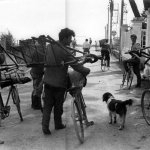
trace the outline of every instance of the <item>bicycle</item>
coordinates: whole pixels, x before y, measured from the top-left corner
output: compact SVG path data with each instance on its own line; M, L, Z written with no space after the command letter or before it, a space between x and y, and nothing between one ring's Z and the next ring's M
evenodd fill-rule
M86 83L86 78L81 75L80 73L75 72L73 73L77 75L76 76L81 76L79 77L82 78L79 82L77 77L77 79L73 79L75 81L72 81L71 77L72 79L73 74L69 74L70 79L71 79L71 86L67 89L67 93L68 91L72 97L71 104L71 115L75 129L76 134L78 139L81 144L84 142L84 124L87 128L88 127L95 124L93 123L95 122L91 121L89 122L87 117L86 110L86 106L83 95L82 94L82 88L85 87Z
M127 85L127 89L130 89L131 87L134 76L133 65L129 63L127 63L128 68L128 72L124 71L123 75L122 84L121 83L120 88L123 88L126 81ZM148 60L149 62L149 57L148 56L150 55L142 51L145 50L149 48L150 48L150 47L146 47L142 49L140 49L140 57L148 58L144 63L144 65L147 64ZM124 53L126 54L132 54L137 52L135 51L131 51L129 52Z
M11 66L7 67L9 66L2 68L0 70L2 75L6 77L5 79L1 81L0 85L2 89L6 87L10 87L9 90L8 97L7 95L6 103L4 103L1 93L0 94L0 125L1 127L2 120L3 120L10 115L10 111L11 107L8 104L10 100L10 95L12 98L13 102L16 106L20 119L20 121L23 121L23 119L20 106L20 99L17 87L17 84L24 84L31 81L31 79L27 77L23 77L23 78L19 76L19 73L21 74L21 72L18 72L17 74L17 71L21 71L17 69L16 66L13 66L9 67ZM13 73L15 73L15 77L13 78L12 79L10 75ZM26 72L22 72L23 74ZM7 77L8 75L10 78ZM3 72L4 71L6 72Z

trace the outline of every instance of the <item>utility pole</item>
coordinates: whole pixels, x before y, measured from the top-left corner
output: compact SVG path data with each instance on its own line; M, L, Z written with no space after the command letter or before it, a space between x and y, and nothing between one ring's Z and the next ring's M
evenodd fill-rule
M107 39L107 24L105 27L105 39Z
M112 48L112 21L113 13L113 9L114 5L113 0L108 1L110 2L110 48Z
M109 39L109 4L108 6L108 18L107 31L107 39Z
M122 41L121 34L122 36L121 29L121 28L123 24L123 14L124 4L124 0L122 0L121 3L121 12L120 25L120 39L119 52L119 60L121 60L122 54Z
M68 11L67 13L68 9L68 0L65 0L65 25L66 29L68 26L68 22L67 24L68 19L68 15L67 17Z

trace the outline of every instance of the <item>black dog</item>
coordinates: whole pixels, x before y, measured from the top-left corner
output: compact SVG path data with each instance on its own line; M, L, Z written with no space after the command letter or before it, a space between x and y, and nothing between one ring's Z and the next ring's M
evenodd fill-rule
M126 105L127 105L131 106L133 102L133 100L131 99L125 101L117 100L115 99L111 93L107 92L105 94L104 92L102 99L103 97L103 101L104 101L107 103L107 107L109 111L110 120L109 123L112 124L112 115L114 115L114 123L116 123L116 114L118 114L120 119L120 123L119 130L122 130L124 128L126 115L127 111Z

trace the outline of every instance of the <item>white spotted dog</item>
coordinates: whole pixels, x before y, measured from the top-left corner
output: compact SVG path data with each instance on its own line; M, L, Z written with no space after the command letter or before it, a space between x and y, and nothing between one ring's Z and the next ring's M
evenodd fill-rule
M117 101L111 93L107 92L105 93L104 93L102 98L104 102L105 101L107 103L107 107L109 112L110 119L109 123L112 124L113 121L112 116L114 116L114 123L118 122L116 120L116 115L119 115L120 121L119 131L120 130L122 130L123 129L125 125L125 121L127 110L126 105L127 105L131 106L133 102L133 100L131 99L124 101L118 100Z

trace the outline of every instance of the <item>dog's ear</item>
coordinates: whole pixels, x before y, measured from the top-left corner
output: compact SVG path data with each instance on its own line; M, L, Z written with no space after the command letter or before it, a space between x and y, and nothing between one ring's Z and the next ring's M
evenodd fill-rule
M106 103L108 99L112 96L113 96L111 93L107 92L103 94L103 101L106 101Z

